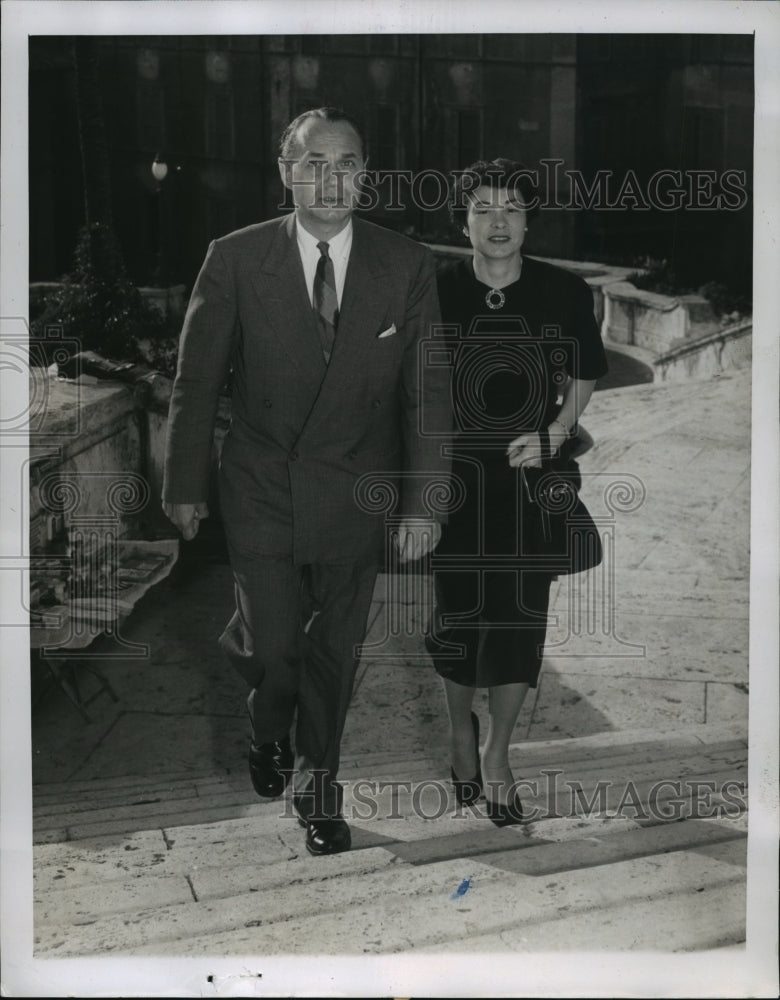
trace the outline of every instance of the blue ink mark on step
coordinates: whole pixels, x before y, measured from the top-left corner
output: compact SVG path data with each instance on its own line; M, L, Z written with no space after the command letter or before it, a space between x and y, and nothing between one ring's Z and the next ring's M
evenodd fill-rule
M465 895L467 891L471 888L471 877L462 881L455 892L450 897L451 901L457 899Z

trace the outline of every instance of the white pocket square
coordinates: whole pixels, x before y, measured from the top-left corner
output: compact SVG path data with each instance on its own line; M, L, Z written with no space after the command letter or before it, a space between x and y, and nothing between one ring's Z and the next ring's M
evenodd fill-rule
M386 338L393 335L397 332L394 322L390 327L378 334L377 339L381 339Z

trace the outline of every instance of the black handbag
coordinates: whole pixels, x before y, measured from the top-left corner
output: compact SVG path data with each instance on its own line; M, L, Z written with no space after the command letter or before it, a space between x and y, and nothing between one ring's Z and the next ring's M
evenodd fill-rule
M539 432L542 446L543 462L541 467L525 467L521 470L520 513L522 554L541 570L546 570L557 576L579 573L599 565L604 557L599 530L580 496L581 476L578 463L570 456L569 442L565 443L558 455L552 456L548 432L544 429Z

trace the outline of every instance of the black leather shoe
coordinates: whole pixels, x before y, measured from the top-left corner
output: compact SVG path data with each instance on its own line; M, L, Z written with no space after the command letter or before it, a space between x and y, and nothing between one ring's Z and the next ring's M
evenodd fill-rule
M463 781L458 779L453 768L451 768L451 778L457 803L461 805L469 805L477 801L483 792L483 782L481 773L479 753L479 721L477 715L472 711L471 719L475 742L475 778Z
M351 834L349 826L341 816L331 818L310 819L306 821L299 819L299 825L306 827L306 847L310 854L317 856L333 854L348 851L351 847Z
M351 833L348 825L342 816L324 816L312 808L311 796L293 796L293 803L298 815L299 826L306 828L306 847L310 854L317 856L333 854L348 851L351 847Z
M250 743L249 758L249 770L254 790L260 797L272 799L281 796L288 785L294 766L294 757L290 744L289 737L262 744Z
M523 823L523 811L521 802L516 792L511 803L505 804L494 802L488 798L486 799L487 805L487 816L497 827L501 827Z

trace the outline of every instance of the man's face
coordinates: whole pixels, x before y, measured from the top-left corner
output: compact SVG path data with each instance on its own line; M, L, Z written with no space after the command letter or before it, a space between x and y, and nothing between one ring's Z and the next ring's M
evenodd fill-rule
M467 223L464 231L477 252L487 257L495 259L510 257L518 253L524 242L527 214L525 206L519 198L504 188L492 188L484 184L471 193L467 215Z
M308 228L319 229L323 227L337 229L343 226L356 206L359 192L358 176L365 166L360 140L354 129L346 122L311 119L304 122L299 130L293 147L287 159L278 161L283 184L291 190L299 220Z

